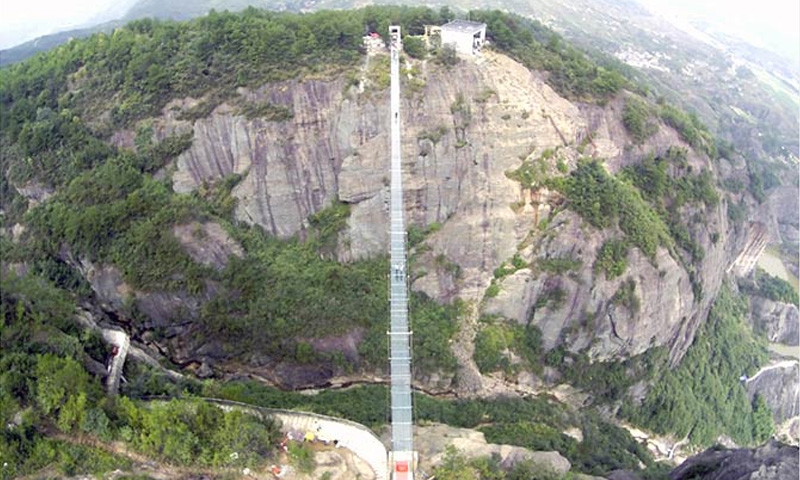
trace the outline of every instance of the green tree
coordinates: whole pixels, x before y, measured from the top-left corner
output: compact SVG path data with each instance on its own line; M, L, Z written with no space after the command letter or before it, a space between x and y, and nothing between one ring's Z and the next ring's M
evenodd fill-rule
M551 180L550 184L566 196L570 207L597 228L607 228L617 223L631 245L639 247L645 255L653 259L659 244L670 248L673 242L666 225L663 220L644 200L638 189L626 181L609 175L604 166L595 160L581 160L569 176Z
M59 413L57 425L62 432L69 432L81 424L85 415L87 399L85 392L81 392L76 395L71 395L66 402Z
M427 50L424 42L421 38L412 36L406 36L403 40L403 51L413 58L418 59L424 59L427 54Z
M86 394L89 390L90 380L88 374L79 363L72 359L59 357L52 354L37 355L36 375L37 379L36 388L36 402L38 406L45 415L58 412L66 401L71 397L76 397L82 393Z
M654 123L650 121L651 113L649 108L643 101L638 98L631 96L626 99L625 105L623 111L623 123L626 128L633 139L635 143L641 144L657 131L657 127Z
M80 426L82 431L91 434L104 441L110 440L113 432L111 422L103 409L98 407L97 407L87 409L82 418Z
M660 433L672 433L680 437L690 434L692 442L699 445L709 445L720 433L730 435L737 443L752 444L755 431L763 436L769 427L765 417L769 414L761 407L758 416L754 411L755 404L751 405L747 400L746 393L739 379L742 374L751 375L768 358L764 347L755 341L749 328L743 322L748 308L744 299L725 286L720 291L706 322L698 331L682 362L677 368L668 370L655 381L641 406L631 413L632 419ZM754 424L758 417L758 429Z
M762 444L773 435L775 428L772 412L764 399L761 395L755 395L752 406L753 430L752 435L756 444Z
M771 275L762 269L758 268L755 273L752 282L742 281L739 284L743 291L752 295L763 297L778 302L783 302L798 305L798 292L790 283L780 278Z
M618 239L609 239L603 244L598 252L593 268L595 272L604 272L607 279L612 279L621 275L625 272L627 265L627 260L628 248L626 242Z
M553 470L542 465L538 465L529 460L527 461L519 462L510 470L505 478L508 480L558 480L564 478Z
M508 360L504 354L509 345L509 334L501 325L488 325L478 331L475 340L475 348L473 356L479 370L483 373L491 372L499 369L508 367Z
M314 452L306 445L302 443L291 442L288 447L290 459L292 463L299 472L307 474L313 472L316 467L316 461L314 457Z
M439 63L446 66L450 67L456 65L460 60L455 49L452 45L444 45L439 49L435 60Z
M441 462L438 466L434 468L434 474L438 480L480 480L474 469L470 466L466 458L451 444L446 447L445 453Z

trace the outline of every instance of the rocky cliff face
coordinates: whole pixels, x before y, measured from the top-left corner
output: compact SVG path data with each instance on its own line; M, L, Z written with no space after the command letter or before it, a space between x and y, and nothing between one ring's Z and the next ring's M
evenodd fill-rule
M676 353L689 346L675 342L693 328L689 325L702 303L695 301L688 275L666 250L660 249L654 264L636 249L629 254L627 274L613 280L606 280L598 276L592 269L597 251L608 235L588 227L577 215L566 212L559 215L552 226L553 235L530 247L530 257L543 259L565 257L579 260L581 267L567 275L559 275L538 271L534 268L521 270L503 281L501 293L487 302L486 311L522 321L530 315L542 331L545 347L550 349L565 340L573 351L588 348L592 357L604 360L638 354L655 345L674 345ZM628 278L636 278L634 293L640 300L640 308L636 310L615 304L611 300L615 293ZM556 288L566 291L566 300L562 306L554 308L549 306L536 308L537 300Z
M746 232L737 232L728 225L725 202L712 209L687 208L686 215L703 219L690 225L690 233L707 253L696 269L704 295L696 299L688 273L680 261L661 248L652 262L636 249L630 252L626 274L609 281L591 270L598 249L613 232L599 232L571 212L556 208L563 199L545 189L526 189L505 174L549 149L558 150L549 167L560 161L573 169L582 154L603 158L612 174L650 152L662 153L671 145L685 146L673 130L663 126L648 143L634 148L620 120L623 98L604 107L576 105L558 96L535 74L505 56L488 53L479 62L464 61L450 71L431 64L417 64L406 74L402 109L406 212L409 222L422 227L437 222L442 227L424 241L429 252L418 255L413 287L443 301L462 297L485 313L495 313L519 322L533 321L543 332L547 349L563 343L574 352L586 348L594 359L611 359L639 354L653 346L667 345L675 362L683 355L734 257L745 248ZM248 101L285 106L293 112L291 120L276 122L244 118L231 106L222 104L208 117L193 122L193 146L176 160L172 180L175 191L186 192L234 173L245 176L232 193L238 200L237 217L281 237L304 233L308 217L337 198L352 207L347 229L340 236L339 260L346 261L385 253L388 227L388 92L365 83L356 89L341 79L292 81L240 92ZM482 302L494 270L517 253L531 265L500 281L500 295ZM175 110L191 105L192 100L176 101L155 124L157 135L184 130L190 125L175 119ZM552 275L537 268L537 259L569 256L581 265L568 274ZM641 309L627 309L610 302L623 281L633 280ZM561 307L535 308L537 299L558 287L567 294ZM690 149L687 162L697 170L716 167ZM443 261L460 267L458 277L452 269L438 268Z
M794 479L798 474L798 448L772 441L763 446L755 449L720 450L712 448L689 459L680 466L669 473L670 480L752 480L756 479L765 480Z
M763 223L757 222L751 222L747 232L747 240L745 246L733 262L728 271L739 277L743 277L748 275L754 270L759 258L766 248L769 238L767 228Z
M503 468L510 469L516 464L523 461L529 461L546 469L562 475L566 474L571 468L570 462L558 453L553 451L547 452L533 451L517 446L492 444L487 442L483 433L474 430L451 427L446 425L431 424L417 428L415 434L415 447L419 453L421 470L429 472L442 462L447 448L454 447L461 454L468 458L477 458L495 456L499 459Z
M771 243L781 244L796 245L800 242L800 218L798 215L797 186L787 185L770 190L767 200L759 213L766 221L769 228Z
M763 368L755 375L746 381L746 390L751 398L757 394L763 397L771 410L776 424L782 423L800 414L800 363L796 360L786 360Z
M158 337L169 342L158 342L157 349L168 348L171 362L181 365L193 363L204 364L208 361L225 357L223 345L218 341L202 343L194 333L198 326L193 323L203 305L219 294L219 286L214 282L208 280L201 294L191 294L185 290L169 291L141 291L135 289L125 282L122 272L115 265L95 263L85 258L77 258L64 248L60 256L79 271L91 286L99 309L104 313L96 312L101 316L109 314L120 320L136 316L137 320L128 326L136 340L153 346L154 331L158 331ZM242 247L227 234L219 224L194 222L175 226L172 233L195 261L218 270L223 268L232 256L242 256Z
M760 297L751 297L750 321L756 331L763 332L770 342L796 346L800 338L800 323L798 317L798 309L795 305L774 301Z

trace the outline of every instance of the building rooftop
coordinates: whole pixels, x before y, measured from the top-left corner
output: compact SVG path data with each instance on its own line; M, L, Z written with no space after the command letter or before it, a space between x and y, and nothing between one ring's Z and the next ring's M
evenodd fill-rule
M441 27L443 30L447 30L454 31L462 33L474 33L486 28L486 24L484 23L476 22L465 20L456 19L449 22Z

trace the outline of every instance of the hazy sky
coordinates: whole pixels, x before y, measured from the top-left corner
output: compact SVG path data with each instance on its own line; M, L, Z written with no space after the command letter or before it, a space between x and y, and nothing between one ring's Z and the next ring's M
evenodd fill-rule
M664 13L674 12L684 16L701 16L741 32L749 32L749 40L768 44L783 41L800 43L800 0L637 0ZM108 20L120 17L135 0L0 0L0 48L7 48L42 35L80 26L89 22Z
M735 33L749 42L762 47L767 47L784 54L790 54L795 59L800 53L800 0L635 0L666 16L679 16L685 18L700 18L714 25L720 30L730 33Z
M109 11L122 10L117 16L122 16L127 8L120 8L131 4L131 1L109 0L0 0L0 48L7 48L43 35L82 26ZM102 18L102 20L114 19L112 18Z
M743 27L756 22L761 24L768 23L778 30L800 34L800 2L796 0L658 0L636 0L641 3L665 12L674 12L684 14L694 14L726 23L732 23L736 27Z

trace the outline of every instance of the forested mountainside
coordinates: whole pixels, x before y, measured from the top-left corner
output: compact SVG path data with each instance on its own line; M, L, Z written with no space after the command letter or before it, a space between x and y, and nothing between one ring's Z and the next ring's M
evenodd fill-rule
M2 170L2 351L0 385L4 431L0 453L11 477L55 465L66 475L117 468L132 470L148 457L186 474L266 467L276 450L277 425L205 405L199 397L226 398L266 407L297 408L345 417L379 429L387 420L386 390L387 258L388 57L379 48L366 52L361 35L398 23L407 34L403 71L403 153L411 267L415 378L417 418L481 430L489 442L560 452L574 471L603 475L618 469L664 474L650 451L619 426L626 422L700 447L726 436L739 445L759 445L797 411L766 394L773 382L752 390L741 375L759 377L768 357L763 340L744 322L751 309L731 274L752 268L746 253L762 239L750 221L759 209L759 184L741 154L720 145L698 118L648 93L647 87L610 63L600 66L540 23L498 12L472 12L471 19L487 22L492 48L477 59L463 59L414 37L428 24L440 24L452 17L447 9L370 7L359 10L293 15L246 9L242 14L216 13L185 23L140 20L109 33L72 42L0 71ZM119 397L103 395L107 361L120 357L108 338L131 340ZM765 278L744 286L796 311L797 298L781 280ZM504 472L490 460L482 467L469 463L469 471L496 471L496 478L524 478L527 462ZM288 456L304 470L313 454L299 446ZM292 389L327 388L316 396L301 395ZM151 403L153 395L175 398L170 403ZM455 456L440 471L464 463Z
M568 3L552 0L508 0L492 5L470 0L461 0L447 5L465 15L468 10L478 8L499 8L541 21L580 45L602 63L609 62L600 52L613 58L618 68L625 68L630 75L643 79L656 94L693 111L715 132L720 140L746 153L754 175L770 177L773 170L781 167L775 161L789 154L797 157L799 147L796 132L799 87L796 78L800 68L795 57L785 58L786 51L795 48L782 48L779 53L755 46L696 22L686 25L665 19L632 0L574 0ZM12 63L75 38L80 38L99 31L109 32L125 21L149 17L162 19L183 20L204 15L213 9L239 11L249 6L279 11L307 12L319 9L354 8L353 2L337 0L274 1L254 0L207 0L193 2L189 5L176 0L140 0L130 3L123 18L91 27L49 35L0 52L0 65Z

